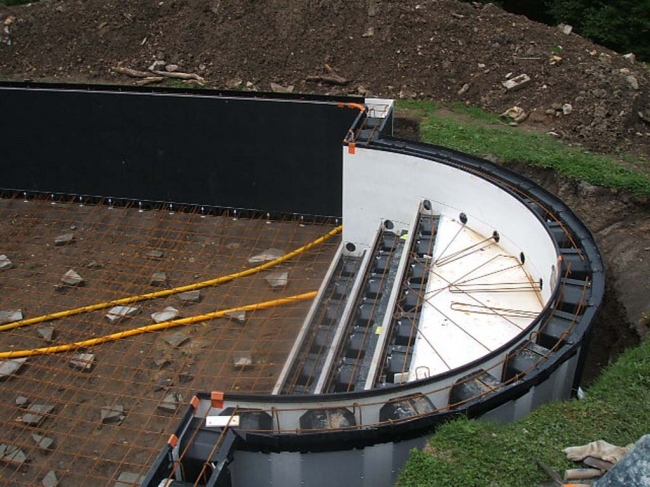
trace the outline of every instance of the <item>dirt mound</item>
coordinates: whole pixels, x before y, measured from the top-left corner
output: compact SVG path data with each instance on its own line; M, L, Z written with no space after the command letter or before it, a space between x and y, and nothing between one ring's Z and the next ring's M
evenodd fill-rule
M589 147L602 150L630 150L642 154L650 153L650 73L646 67L577 36L505 12L492 5L466 4L451 0L369 0L354 2L339 0L169 0L44 0L30 5L0 9L0 78L132 84L134 80L112 70L119 64L144 71L155 61L178 65L178 70L200 74L210 87L269 90L272 83L293 87L296 92L341 93L468 102L498 113L517 105L530 114L527 122ZM309 76L329 75L326 65L345 81L343 85L309 82ZM502 82L526 74L531 80L519 89L507 91Z

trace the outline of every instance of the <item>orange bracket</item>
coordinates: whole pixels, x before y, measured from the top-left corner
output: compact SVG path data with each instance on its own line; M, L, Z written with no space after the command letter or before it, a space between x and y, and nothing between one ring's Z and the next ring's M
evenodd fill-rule
M215 391L211 392L211 406L214 408L223 408L224 404L224 393L220 391Z
M194 395L190 401L190 405L193 406L194 410L194 415L197 412L199 404L199 400L198 396Z
M176 434L172 434L168 440L167 443L173 448L177 446L179 438L178 437Z

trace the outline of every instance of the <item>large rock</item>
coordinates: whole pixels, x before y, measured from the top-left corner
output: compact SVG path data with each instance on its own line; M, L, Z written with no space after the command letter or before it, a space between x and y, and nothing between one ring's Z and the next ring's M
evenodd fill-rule
M650 487L650 435L644 435L626 455L601 479L593 483L593 487Z

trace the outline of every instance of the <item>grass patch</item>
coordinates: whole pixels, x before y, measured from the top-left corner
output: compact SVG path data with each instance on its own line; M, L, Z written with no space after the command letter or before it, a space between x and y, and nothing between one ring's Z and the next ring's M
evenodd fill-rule
M536 467L534 459L540 459L556 470L575 468L575 464L566 460L561 450L565 447L584 444L599 439L623 446L634 442L648 431L650 412L650 340L638 347L626 351L600 378L588 391L587 398L581 401L576 400L544 406L518 422L504 425L462 419L442 426L423 450L413 450L409 462L399 477L398 486L486 487L490 486L509 487L531 486L550 479Z
M471 154L484 157L491 153L506 161L522 161L534 167L553 169L563 176L591 184L630 192L638 196L650 196L650 176L642 171L629 165L648 167L647 161L626 154L625 160L609 156L594 154L580 148L563 145L550 135L524 132L518 129L499 123L497 115L487 113L476 107L466 107L461 104L453 105L450 110L458 116L450 116L439 113L435 104L421 101L400 101L397 106L398 112L405 113L421 118L420 130L423 140L429 143L447 147Z

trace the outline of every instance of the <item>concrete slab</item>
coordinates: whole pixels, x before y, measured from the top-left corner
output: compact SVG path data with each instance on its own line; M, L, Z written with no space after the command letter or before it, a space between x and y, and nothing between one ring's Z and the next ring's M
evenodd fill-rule
M22 420L23 423L29 426L38 426L44 421L48 414L49 414L53 411L54 407L53 405L43 404L32 404L27 410L26 414L23 415Z
M24 364L28 358L19 358L17 359L12 359L0 361L0 381L6 380L12 376L17 373Z

